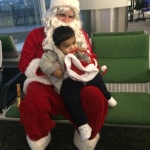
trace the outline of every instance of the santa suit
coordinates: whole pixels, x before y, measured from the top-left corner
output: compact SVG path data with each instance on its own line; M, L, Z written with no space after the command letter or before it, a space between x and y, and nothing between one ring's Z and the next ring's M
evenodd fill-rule
M59 114L63 114L63 116L71 121L71 118L65 107L63 102L60 96L55 92L53 87L47 78L37 69L39 64L39 60L44 52L42 45L43 39L45 38L44 29L43 27L32 30L29 34L24 44L19 64L19 68L21 72L26 74L27 79L24 85L25 96L19 107L20 113L20 121L24 126L26 133L30 139L37 141L43 137L47 136L50 131L55 127L55 121L51 120L51 116L56 116ZM101 129L103 125L108 109L108 103L101 91L97 88L93 86L87 86L82 88L80 97L82 105L88 119L88 122L92 129L92 133L90 139L94 138ZM88 44L90 45L87 35L83 30L83 33L86 39ZM91 46L89 46L89 47L92 52Z

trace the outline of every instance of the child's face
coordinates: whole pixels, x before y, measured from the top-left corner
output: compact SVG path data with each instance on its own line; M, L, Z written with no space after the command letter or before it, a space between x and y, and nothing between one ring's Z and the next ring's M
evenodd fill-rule
M65 56L66 55L73 50L77 49L78 47L78 46L76 42L76 38L74 36L69 39L65 41L61 42L60 46L59 47L59 48L62 52Z

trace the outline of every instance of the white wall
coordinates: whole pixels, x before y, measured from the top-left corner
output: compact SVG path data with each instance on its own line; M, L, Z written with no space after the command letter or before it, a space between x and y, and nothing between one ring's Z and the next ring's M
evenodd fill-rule
M123 7L128 6L128 0L79 0L80 2L80 8L81 10L85 10L100 9L115 8L119 7Z

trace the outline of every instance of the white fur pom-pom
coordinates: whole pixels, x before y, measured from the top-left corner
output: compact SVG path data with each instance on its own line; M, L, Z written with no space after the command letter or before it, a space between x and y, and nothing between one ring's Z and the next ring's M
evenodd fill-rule
M107 67L108 66L104 65L102 67L101 65L101 69L104 73L106 71Z

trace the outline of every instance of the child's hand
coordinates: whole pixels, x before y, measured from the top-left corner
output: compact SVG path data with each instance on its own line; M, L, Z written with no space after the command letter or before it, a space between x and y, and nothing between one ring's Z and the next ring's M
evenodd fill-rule
M86 49L84 48L79 47L78 49L78 53L81 55L83 55L85 53Z
M63 76L63 71L60 69L56 69L58 70L55 70L52 74L56 77L58 78L62 78Z

